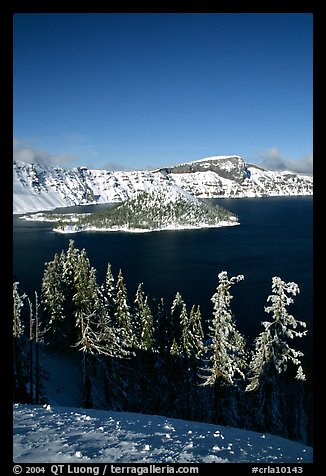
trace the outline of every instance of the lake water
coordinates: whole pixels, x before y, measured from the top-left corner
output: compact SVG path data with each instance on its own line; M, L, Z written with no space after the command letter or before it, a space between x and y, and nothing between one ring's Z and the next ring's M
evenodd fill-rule
M122 269L131 302L138 284L143 281L146 293L153 297L164 299L169 307L177 291L181 293L189 309L194 304L200 304L204 318L209 319L212 315L212 304L210 300L218 283L217 274L224 270L231 276L244 273L245 280L233 286L232 291L233 296L232 307L239 330L249 337L254 337L262 330L261 321L270 319L264 311L267 296L271 293L271 281L273 276L280 276L283 280L296 282L300 288L300 294L294 298L295 302L289 309L295 317L308 323L309 335L296 345L312 355L312 296L313 292L312 237L313 197L277 197L256 199L226 199L213 201L238 214L240 226L212 229L155 232L151 233L131 234L121 232L109 233L90 232L65 235L54 233L51 224L24 221L14 216L14 254L13 259L14 279L20 282L20 288L32 297L34 290L39 290L45 262L52 260L55 253L67 248L69 240L73 239L77 248L85 248L93 266L97 269L98 283L104 280L108 260L112 266L114 276ZM85 211L85 207L77 207L78 211ZM95 208L86 207L87 211Z

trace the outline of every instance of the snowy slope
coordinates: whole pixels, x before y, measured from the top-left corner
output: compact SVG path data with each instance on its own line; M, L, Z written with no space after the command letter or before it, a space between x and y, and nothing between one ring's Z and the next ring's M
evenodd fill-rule
M280 172L268 171L252 165L247 165L242 157L234 156L216 156L153 171L112 172L105 170L91 170L85 167L80 167L70 170L57 167L47 167L37 164L29 164L21 162L14 162L13 173L13 213L20 213L54 209L58 207L97 203L119 202L134 197L138 191L162 188L167 186L178 187L197 197L204 198L227 198L299 195L311 195L313 191L313 176L295 174L291 172Z
M289 463L297 463L312 462L312 448L289 440L265 434L208 424L180 420L157 416L129 413L123 413L63 407L37 406L14 404L14 462L31 463L71 463L76 462L131 463L135 462L142 463L156 462L165 463L224 463L228 462Z

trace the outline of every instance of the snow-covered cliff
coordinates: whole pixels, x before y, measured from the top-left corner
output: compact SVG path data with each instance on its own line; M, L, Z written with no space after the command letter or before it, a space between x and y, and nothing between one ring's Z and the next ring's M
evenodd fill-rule
M226 198L301 195L313 195L313 180L312 176L286 172L268 171L257 166L246 164L243 158L236 156L216 156L153 171L111 172L107 170L94 170L83 167L68 169L18 162L14 162L13 171L13 213L20 213L54 209L60 207L96 203L116 202L123 201L134 196L139 191L161 188L167 185L178 187L199 198Z

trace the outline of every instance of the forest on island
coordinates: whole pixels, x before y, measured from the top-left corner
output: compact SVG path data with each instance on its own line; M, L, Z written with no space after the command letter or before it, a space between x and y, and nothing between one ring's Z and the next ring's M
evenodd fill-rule
M220 222L227 222L230 224L237 224L237 217L226 209L218 205L212 205L208 202L184 195L180 192L173 191L173 195L167 199L165 190L152 190L150 191L141 191L135 197L125 201L105 210L81 215L77 214L72 216L66 215L63 220L61 215L52 215L50 218L59 222L55 230L60 231L71 230L81 231L90 227L94 229L108 229L121 227L130 230L136 229L149 230L153 231L163 229L167 227L189 227L220 226Z
M36 293L32 300L21 291L18 281L13 284L13 324L14 402L43 404L47 401L43 383L46 375L39 358L39 346L44 344L55 351L69 350L80 355L80 403L82 407L162 415L189 420L206 422L270 433L312 445L312 396L310 371L306 372L303 353L292 346L293 340L304 336L307 332L305 323L298 320L287 311L300 287L294 282L285 282L279 277L272 277L272 291L265 308L268 317L262 324L262 330L253 342L248 342L237 328L231 305L232 299L231 288L245 278L241 275L229 277L226 271L219 272L216 291L212 297L212 315L203 318L199 305L189 308L178 291L171 305L145 294L144 283L139 284L135 296L130 300L122 271L115 278L108 262L105 281L100 285L86 252L75 247L71 239L67 250L55 255L53 260L45 264L40 296Z

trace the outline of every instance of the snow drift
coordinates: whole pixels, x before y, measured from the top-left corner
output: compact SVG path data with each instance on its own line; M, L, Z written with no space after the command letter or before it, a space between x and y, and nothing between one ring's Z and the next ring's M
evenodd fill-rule
M312 448L296 442L266 434L209 424L179 420L165 417L132 413L92 410L64 407L38 406L14 404L14 463L21 463L141 463L159 462L164 463L284 463L312 463Z

